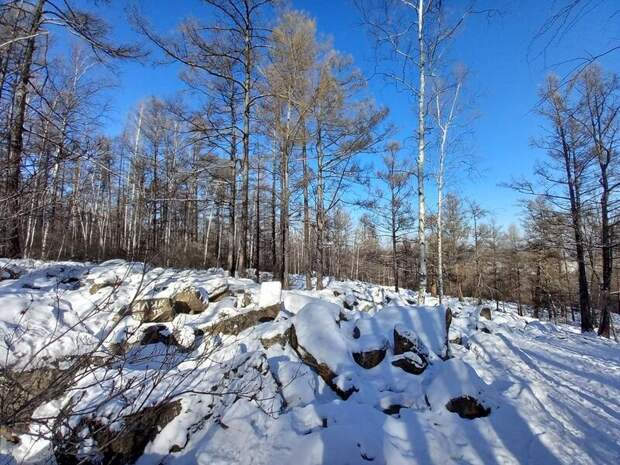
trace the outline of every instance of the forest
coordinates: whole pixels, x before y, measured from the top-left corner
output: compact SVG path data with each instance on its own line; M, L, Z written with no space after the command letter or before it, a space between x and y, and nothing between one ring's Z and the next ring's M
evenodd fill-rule
M476 162L466 143L472 110L467 100L468 71L443 50L449 48L469 16L482 13L466 2L457 8L432 0L416 8L395 0L356 1L354 6L376 49L378 75L401 89L413 103L410 142L396 139L389 108L375 101L351 57L338 52L318 31L315 18L278 1L205 0L194 17L181 20L173 32L158 31L139 7L128 9L126 20L137 34L135 42L117 42L101 12L69 2L3 0L0 29L0 71L1 143L0 256L99 261L117 257L174 267L225 268L231 275L250 276L269 270L287 286L288 275L304 274L308 287L325 276L365 281L445 295L517 302L555 320L581 320L582 329L610 336L610 312L618 312L620 276L615 270L618 170L616 157L620 84L616 75L592 60L567 77L550 74L540 91L539 119L546 135L532 142L547 153L529 179L505 180L506 187L523 192L523 214L511 224L500 224L475 199L459 196L447 181L452 173ZM114 66L129 59L178 64L184 89L179 95L147 97L128 114L121 135L106 134L102 120L110 110L109 91L114 85ZM560 11L546 23L550 29L567 13ZM66 43L59 47L55 37L64 35Z

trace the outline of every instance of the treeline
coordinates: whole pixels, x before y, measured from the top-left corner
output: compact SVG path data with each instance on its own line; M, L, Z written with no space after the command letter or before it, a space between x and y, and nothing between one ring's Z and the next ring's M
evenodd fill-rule
M302 12L281 8L268 0L203 0L205 20L185 19L172 34L161 35L138 10L128 19L143 41L140 46L115 43L103 18L67 2L3 1L0 28L1 173L3 182L0 206L0 256L52 259L102 260L117 257L179 267L224 267L234 274L258 276L259 271L270 271L287 286L290 273L306 275L306 287L322 286L323 277L358 279L443 294L512 301L546 311L550 318L581 318L582 329L591 330L600 322L600 333L609 335L609 311L619 304L614 272L617 165L615 158L617 119L617 78L590 67L566 84L551 79L541 97L541 112L549 132L538 144L549 152L549 161L538 169L539 183L515 182L513 187L534 196L526 207L522 233L515 225L503 230L476 202L456 197L443 179L458 146L457 121L464 116L461 100L466 72L439 61L440 51L468 12L451 19L440 2L430 2L418 16L415 2L397 2L398 9L380 8L391 0L356 1L383 60L384 78L398 80L418 106L415 149L395 143L386 110L373 102L364 78L351 61L318 36L314 19ZM148 97L130 113L121 135L113 137L102 130L116 62L141 57L149 50L180 66L184 90L172 98ZM427 216L424 182L430 178L438 191L438 202ZM386 27L400 26L411 32L409 42L389 42L396 32ZM425 171L425 153L437 157L436 171ZM402 76L391 72L401 59L409 69ZM363 165L369 153L379 162L373 168ZM398 15L399 22L390 21L387 14Z
M158 49L168 60L183 64L184 93L169 99L150 98L136 108L121 137L112 138L99 130L106 88L101 59L138 57L144 50L108 43L108 29L102 19L71 5L60 11L53 3L16 1L2 4L2 61L3 153L3 177L6 181L2 206L2 254L11 257L98 259L119 256L178 266L224 266L232 273L249 268L271 270L286 282L294 262L295 271L327 273L333 226L348 186L359 181L360 170L354 156L373 149L382 137L386 109L377 108L365 92L366 82L348 59L317 39L315 21L303 13L284 9L275 20L271 1L204 1L206 16L214 18L211 24L186 19L171 36L161 37L137 11L130 18L150 47ZM72 54L52 53L48 43L50 33L63 26L84 40L73 45ZM67 22L59 27L57 17Z

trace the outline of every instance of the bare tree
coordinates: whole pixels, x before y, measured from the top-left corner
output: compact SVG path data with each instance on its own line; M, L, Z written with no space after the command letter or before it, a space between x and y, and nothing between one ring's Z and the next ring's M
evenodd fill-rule
M427 288L426 202L425 184L426 142L428 107L426 89L429 70L434 69L444 44L454 36L465 18L472 10L471 4L456 14L448 14L443 2L436 0L356 0L356 4L375 44L377 62L383 66L377 73L389 79L417 102L417 138L418 146L417 157L418 201L418 252L419 256L418 271L418 301L423 304Z
M435 109L434 113L435 123L439 131L438 158L438 166L436 178L437 188L437 268L438 294L440 305L442 302L444 293L443 272L443 203L446 163L449 146L449 132L458 113L458 109L457 105L465 77L465 72L462 68L456 71L455 82L448 85L443 85L441 81L436 80L434 92L435 96Z

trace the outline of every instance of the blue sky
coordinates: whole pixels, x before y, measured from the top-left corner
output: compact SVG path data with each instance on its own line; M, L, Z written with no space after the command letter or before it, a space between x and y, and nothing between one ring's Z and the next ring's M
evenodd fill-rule
M614 2L592 2L597 6L557 43L548 48L545 57L533 56L544 49L542 43L532 44L533 37L549 13L552 0L487 0L486 5L498 9L500 13L493 17L479 16L470 17L454 44L453 57L466 65L471 72L467 90L475 99L478 118L471 124L474 135L473 152L478 162L479 173L473 177L457 171L453 175L448 189L475 200L494 215L500 224L518 223L521 208L518 204L519 195L499 185L515 177L530 176L536 159L545 155L530 146L530 140L539 134L542 121L536 114L537 92L547 73L554 71L561 75L577 64L572 59L605 50L618 36L619 31ZM356 65L369 76L374 66L367 37L351 0L293 0L291 5L308 12L316 18L319 34L332 38L334 47L353 56ZM180 89L177 66L155 66L149 63L124 63L119 68L119 85L110 96L114 110L107 121L108 130L113 134L119 132L129 112L142 99L150 95L164 96L173 94ZM150 0L138 3L151 22L162 32L172 29L179 20L187 15L200 16L206 12L198 0L173 1L167 0ZM413 104L380 79L370 81L370 90L379 104L390 107L390 121L398 126L402 134L413 134L416 128L416 115ZM114 27L117 38L130 39L136 37L127 25L123 8L128 2L114 0L103 14ZM618 71L620 52L606 57L600 62L606 70ZM434 196L429 195L431 211Z

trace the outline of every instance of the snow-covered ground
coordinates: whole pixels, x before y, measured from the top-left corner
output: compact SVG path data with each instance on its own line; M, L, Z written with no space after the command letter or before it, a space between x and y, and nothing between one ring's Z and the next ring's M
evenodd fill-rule
M88 356L88 366L80 365L65 392L38 405L27 433L0 434L0 464L64 462L110 463L169 464L447 464L611 465L620 463L620 344L591 335L581 335L573 326L553 324L519 316L509 303L492 312L491 320L480 317L480 306L450 298L442 308L430 297L426 307L415 306L416 294L358 282L329 282L325 291L281 290L277 284L232 278L217 270L145 269L143 265L118 260L97 264L24 261L0 263L7 268L0 283L0 363L5 373L31 373L49 366L62 371ZM478 409L475 420L460 417L457 399L473 399ZM151 421L157 426L149 429L144 413L159 405L168 406L166 413ZM178 312L180 307L168 305L185 294L199 310ZM122 444L141 435L145 443L136 456ZM446 335L448 307L453 318ZM156 321L146 322L147 307Z

